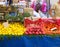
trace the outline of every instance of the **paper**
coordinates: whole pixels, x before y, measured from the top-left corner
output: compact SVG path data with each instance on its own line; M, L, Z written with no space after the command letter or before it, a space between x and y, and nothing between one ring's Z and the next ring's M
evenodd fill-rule
M9 26L8 22L4 22L3 25L4 27L8 27Z

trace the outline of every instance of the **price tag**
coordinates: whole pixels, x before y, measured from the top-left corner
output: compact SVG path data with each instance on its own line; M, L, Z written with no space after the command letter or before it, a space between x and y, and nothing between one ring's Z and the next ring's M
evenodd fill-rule
M53 31L57 30L57 27L55 27L50 30Z
M9 26L8 22L4 22L3 25L4 27L8 27Z

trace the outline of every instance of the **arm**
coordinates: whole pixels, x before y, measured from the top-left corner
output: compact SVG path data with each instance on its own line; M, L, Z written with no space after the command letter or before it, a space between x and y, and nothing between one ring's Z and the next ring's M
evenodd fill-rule
M53 16L52 14L52 10L56 11L55 10L56 8L56 4L55 4L50 8L49 12L50 16L54 19L56 19L55 12Z
M50 16L53 17L52 14L52 9L50 9L49 12Z

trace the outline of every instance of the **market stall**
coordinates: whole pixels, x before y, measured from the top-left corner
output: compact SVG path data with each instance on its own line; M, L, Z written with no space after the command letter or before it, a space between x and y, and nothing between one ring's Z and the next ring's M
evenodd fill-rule
M34 25L34 27L31 25L31 27L29 25L28 32L27 33L25 33L26 32L27 27L25 28L21 23L10 23L9 26L7 26L8 24L7 23L4 23L4 24L0 25L1 27L0 27L0 40L2 40L0 41L0 45L1 47L17 47L18 46L18 47L59 47L60 46L60 35L59 34L60 34L60 31L58 32L57 30L59 30L53 27L57 27L54 25L54 23L50 23L50 24L48 24L50 22L50 20L48 20L47 19L45 20L43 19L46 22L44 23L45 26L44 27L49 25L49 27L46 27L46 28L49 28L44 31L44 32L46 32L46 34L45 33L44 34L42 34L43 32L41 32L41 30L40 31L37 31L37 29L39 30L39 29L42 29L42 28L39 28L41 25L39 24L39 21L41 21L42 22L41 19L39 21L38 20L34 22L33 21L29 21L28 20L26 21L27 23L29 22L31 24L32 23L32 24L39 24L40 25L39 27L36 27L36 25ZM52 29L53 31L48 31L48 29L52 28L52 27L55 29ZM47 23L48 25L45 25L45 23ZM40 32L40 34L38 34L38 32ZM6 27L5 24L7 24ZM32 29L32 28L35 28L35 29ZM52 20L51 22L53 22ZM53 24L53 26L51 26ZM3 25L5 26L3 27ZM35 23L35 22L37 22ZM46 21L47 20L47 21ZM28 22L27 21L28 21ZM59 21L58 21L59 22ZM51 25L50 25L51 24ZM7 27L8 27L8 28ZM32 27L32 28L31 28ZM43 29L44 29L44 28ZM2 30L1 30L2 29ZM29 30L30 29L30 30ZM32 31L33 30L33 31ZM36 30L36 31L35 31ZM31 32L32 31L32 32ZM47 31L47 32L46 31ZM56 31L57 31L57 32ZM36 33L37 32L37 33ZM48 45L47 45L48 44Z
M0 20L0 47L60 47L60 18L53 19L49 17L50 18L44 18L46 17L43 18L39 17L35 17L33 13L34 11L34 9L30 6L29 5L30 0L28 2L28 0L24 1L24 0L23 1L21 0L17 1L19 0L14 1L16 0L13 0L13 4L9 5L5 5L4 7L4 5L0 5L0 11L1 15L0 16L2 16L2 18ZM49 2L50 4L50 0L48 1L46 0L46 3L45 0L42 2L44 3L40 5L42 5L41 8L42 14L47 14L44 12L48 12L49 8L47 8L47 6L51 5L47 3ZM39 2L40 0L37 1L38 0L34 0L31 2L34 3L32 2L35 1ZM27 1L27 3L25 2Z

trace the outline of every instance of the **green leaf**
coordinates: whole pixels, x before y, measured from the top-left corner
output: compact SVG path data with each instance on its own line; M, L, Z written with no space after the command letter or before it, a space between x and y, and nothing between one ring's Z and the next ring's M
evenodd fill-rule
M26 12L22 15L25 17L30 17L31 16L30 13Z

